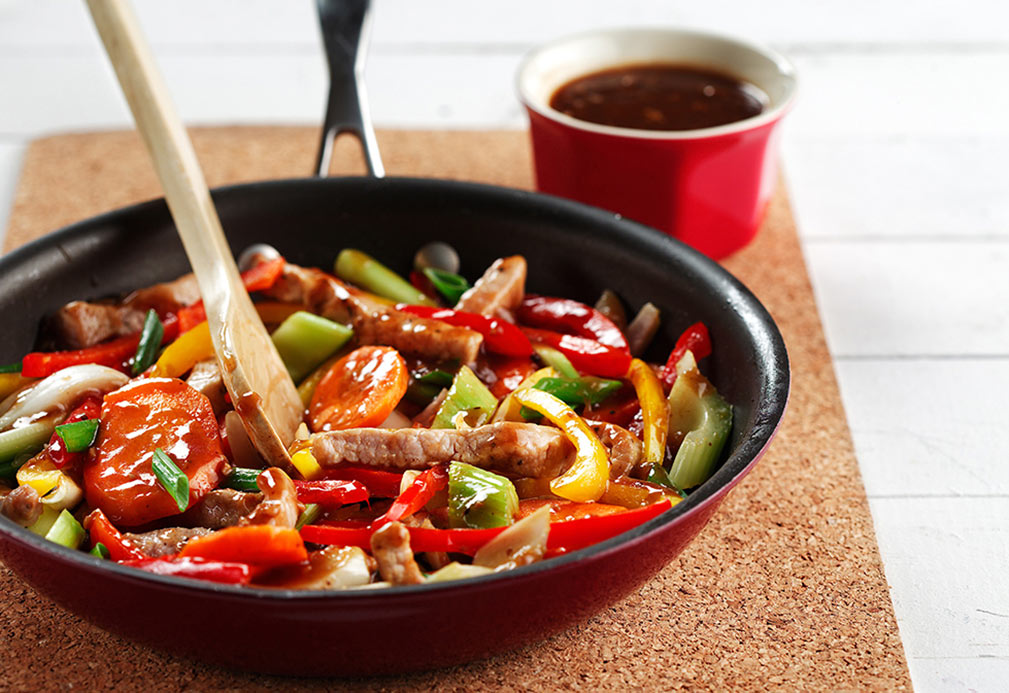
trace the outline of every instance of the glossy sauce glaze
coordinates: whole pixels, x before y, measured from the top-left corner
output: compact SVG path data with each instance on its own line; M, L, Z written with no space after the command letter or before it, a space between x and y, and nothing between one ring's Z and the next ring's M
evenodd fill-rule
M581 76L560 87L551 98L549 107L577 119L598 124L637 129L667 131L691 130L718 126L750 118L762 112L768 99L761 89L727 74L703 68L674 64L651 63L620 66Z

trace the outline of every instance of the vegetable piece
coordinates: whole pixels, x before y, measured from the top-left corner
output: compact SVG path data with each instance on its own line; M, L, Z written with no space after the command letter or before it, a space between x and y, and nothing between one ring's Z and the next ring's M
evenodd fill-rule
M294 313L281 323L271 336L284 364L293 380L300 381L345 344L353 336L353 329L306 311L299 311Z
M304 447L291 454L291 463L298 471L304 479L316 479L321 475L323 470L308 447Z
M184 332L164 350L156 362L152 373L152 377L180 377L191 370L196 363L214 356L213 346L208 324L205 320L194 327Z
M0 374L13 374L20 373L22 369L22 362L12 363L13 364L0 365Z
M246 468L234 467L221 485L223 487L245 492L260 492L256 482L259 475L262 471L261 469Z
M97 558L105 560L110 558L110 554L108 549L105 545L101 543L97 543L91 549L89 553Z
M83 492L76 482L72 478L66 474L62 474L58 482L57 486L41 498L41 503L49 507L59 510L66 509L71 510L77 507L83 498Z
M140 333L140 338L131 365L131 371L134 376L138 375L146 370L154 363L156 357L164 336L164 327L157 314L153 309L149 309L145 317L144 323Z
M595 303L594 308L615 324L619 328L623 330L627 324L626 313L622 303L617 295L609 289L605 289Z
M451 305L455 305L463 294L470 289L470 284L463 276L431 267L425 267L421 271L447 303Z
M659 378L648 364L638 359L633 359L627 376L632 382L641 406L643 426L644 459L648 464L661 464L664 460L669 419L669 407Z
M400 276L363 252L352 249L345 249L340 252L335 262L334 270L337 276L382 297L410 304L435 305L434 301L416 289Z
M550 529L550 510L547 506L540 509L517 521L480 548L473 557L473 564L493 569L497 571L512 569L538 561L545 555Z
M677 488L670 478L668 473L662 464L653 464L648 471L646 480L651 483L665 487L678 494L681 499L686 497L682 490Z
M581 376L564 354L558 350L545 344L535 344L533 348L536 354L545 365L553 368L561 375L566 378L575 379Z
M535 327L553 330L590 339L617 350L629 353L628 343L619 327L597 310L574 300L526 294L517 312L518 322Z
M300 514L295 524L295 529L299 530L306 525L312 524L314 522L321 516L323 511L322 506L316 503L310 503L305 505L304 509Z
M145 557L144 553L121 534L108 519L100 509L95 509L84 519L84 526L89 534L92 546L103 545L109 557L113 560L120 561L132 559L141 559Z
M456 374L447 396L435 416L431 428L457 428L461 417L469 426L477 426L489 421L498 405L498 401L482 381L467 366L462 366Z
M63 509L58 516L55 522L45 536L45 539L74 550L78 549L86 537L86 533L84 529L81 525L68 510Z
M189 502L189 487L188 478L169 456L159 447L154 450L152 458L152 470L162 487L167 490L177 504L180 513L187 509Z
M606 504L617 505L626 508L636 508L650 505L667 498L673 506L678 503L684 498L675 490L663 485L631 478L623 478L617 481L611 480L606 491L600 500ZM652 467L662 470L661 466Z
M85 458L84 452L93 445L97 436L101 403L100 398L95 396L87 396L70 414L65 420L62 425L57 427L46 449L47 455L57 469L61 469L68 465L76 468ZM67 441L59 431L65 427L73 427L86 423L95 427L89 440L86 435L87 431L82 425L80 431L81 437L77 438L77 431L71 433L72 441ZM75 450L70 450L70 442L76 444L83 443L88 440L83 447Z
M318 385L336 362L345 355L342 351L338 352L320 365L299 384L297 389L301 400L306 410L310 404Z
M545 391L570 405L597 405L622 387L622 382L618 380L604 379L591 376L577 378L563 378L549 377L541 379L533 385L534 388ZM664 403L663 393L659 390L660 396Z
M64 475L60 470L56 469L53 463L45 455L37 455L22 465L15 475L19 486L31 486L41 498L58 486Z
M290 316L300 310L298 304L287 303L276 301L262 301L254 304L257 313L265 325L275 324L280 324Z
M189 483L188 505L193 505L218 485L226 459L222 450L218 426L208 399L181 380L162 378L149 378L135 381L105 396L103 402L97 452L84 466L85 495L90 505L102 509L112 522L130 527L178 513L181 503L162 487L152 468L154 449L160 448L171 456Z
M31 382L31 379L23 377L19 371L14 373L0 373L0 401L6 398L20 389L25 385ZM20 370L20 364L17 364L19 368Z
M478 360L478 368L477 372L483 379L483 373L480 369L482 365L492 373L493 377L487 377L485 381L491 381L490 391L498 398L503 398L519 387L526 378L537 370L537 365L528 357L509 357L488 355L482 364Z
M383 498L395 498L400 494L401 481L403 476L402 472L392 472L366 467L345 465L325 470L325 478L330 479L338 479L358 481L366 486L371 496Z
M576 370L605 377L621 377L625 375L631 359L629 351L608 346L594 340L578 336L563 334L543 329L521 328L528 338L535 344L545 344L563 353Z
M80 350L49 352L33 352L26 355L23 360L22 376L34 378L45 378L69 367L85 364L93 364L118 369L124 369L129 358L135 355L141 339L141 332L130 335ZM163 325L163 333L161 343L174 339L179 330L178 321L169 318Z
M299 502L307 504L315 504L330 507L338 506L367 501L370 496L367 488L361 482L346 480L325 480L305 481L295 480L294 482Z
M512 524L519 505L518 497L514 486L510 480L498 474L465 463L451 462L448 471L448 508L449 520L454 527L486 528L506 526Z
M545 378L558 377L558 372L552 367L545 367L534 372L525 378L515 390L505 397L492 418L492 423L507 421L521 422L525 420L522 414L522 407L514 397L515 393L521 390L533 387L536 383Z
M677 376L669 396L669 434L671 441L680 441L668 475L677 488L687 489L698 485L708 478L724 447L732 426L732 409L718 393L712 384L699 372L692 352L688 350L677 365Z
M225 584L248 585L251 581L253 570L247 563L227 561L210 560L198 557L185 557L173 556L171 557L134 559L121 561L121 564L159 575L204 580Z
M0 434L0 476L7 477L12 476L27 460L30 456L41 450L43 446L53 433L54 427L51 422L39 421L25 426L5 431ZM18 461L16 465L11 463Z
M641 356L651 343L660 326L660 312L654 304L647 302L640 309L636 316L626 328L626 335L630 351L633 356Z
M702 322L697 322L687 328L679 337L662 371L660 378L667 389L672 387L677 377L677 367L680 361L689 349L693 354L695 361L707 357L711 352L711 344L708 330Z
M552 523L550 536L548 540L548 549L553 551L568 552L580 549L610 539L638 526L660 515L672 506L667 499L648 506L615 514L603 515Z
M28 527L28 530L40 536L45 537L52 528L62 511L62 509L57 509L43 505L41 513L34 523Z
M527 389L513 393L518 403L537 411L561 429L576 448L575 460L565 472L551 482L551 490L560 497L580 502L595 501L604 493L609 476L609 463L605 448L583 419L559 399L541 390Z
M309 405L309 419L314 431L340 430L359 427L377 426L383 422L396 407L404 395L408 386L409 374L403 357L394 348L381 346L366 346L358 348L335 363L319 383Z
M227 562L241 562L259 565L278 565L303 562L308 556L302 539L297 530L265 524L229 527L203 536L194 538L186 543L179 555L190 558L194 557Z
M97 393L102 393L119 388L129 380L124 374L111 368L99 365L88 364L68 367L43 379L32 387L19 393L10 407L0 418L0 430L6 429L22 418L38 421L51 415L55 418L59 412L69 410L73 404L87 395Z
M243 284L247 292L264 291L272 287L282 275L287 262L280 256L254 266L241 274ZM204 304L201 300L189 306L184 307L178 311L179 331L184 333L207 320Z
M452 581L466 579L491 574L494 572L492 569L477 565L460 563L456 561L453 561L427 576L425 582L430 583L435 583Z
M533 348L528 337L515 325L499 318L447 308L400 304L396 308L402 312L420 317L437 320L454 326L470 328L485 336L483 343L488 351L509 356L530 356L533 352Z
M449 472L444 465L436 465L418 474L413 481L396 499L387 511L372 523L373 527L378 528L390 522L398 521L412 515L424 507L434 496L438 492L449 484Z
M87 450L94 442L97 437L99 423L98 419L87 419L56 426L55 431L64 443L64 449L71 453L78 453Z

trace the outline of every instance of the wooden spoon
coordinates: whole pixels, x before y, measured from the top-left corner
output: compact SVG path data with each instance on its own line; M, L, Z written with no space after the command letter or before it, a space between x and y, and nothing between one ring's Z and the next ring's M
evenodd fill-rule
M154 165L179 234L198 281L206 311L213 343L227 390L255 447L269 463L291 469L288 448L302 419L303 406L294 385L243 286L194 151L169 96L135 16L127 0L88 0L89 9Z

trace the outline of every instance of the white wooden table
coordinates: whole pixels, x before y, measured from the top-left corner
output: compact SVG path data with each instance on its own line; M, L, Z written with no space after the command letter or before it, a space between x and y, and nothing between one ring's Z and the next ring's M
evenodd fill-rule
M517 0L479 3L462 0L375 0L373 39L367 73L373 117L379 127L525 128L512 77L521 55L534 45L567 33L594 27L660 24L712 29L769 43L793 58L801 74L800 102L786 124L784 162L805 250L851 426L914 684L921 691L1009 690L1009 410L1009 129L1009 5L997 0L895 2L886 0L664 2L660 0ZM320 122L327 78L311 0L138 0L138 10L185 120L199 124ZM0 229L4 229L22 155L29 139L56 131L129 127L130 119L81 2L65 0L0 0Z

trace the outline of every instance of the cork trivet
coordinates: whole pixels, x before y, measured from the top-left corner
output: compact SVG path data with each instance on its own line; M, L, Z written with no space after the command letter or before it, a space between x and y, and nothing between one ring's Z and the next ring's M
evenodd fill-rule
M789 411L767 455L729 497L707 527L679 558L627 599L560 635L506 654L454 668L392 678L341 680L288 679L238 673L156 652L111 635L52 605L4 569L0 569L0 690L104 689L227 690L241 689L464 690L676 689L709 690L904 690L911 685L868 508L831 364L784 188L780 186L757 240L725 263L768 307L784 334L791 360L793 380ZM159 195L157 182L135 135L126 133L58 135L33 143L28 149L5 244L10 249L60 226L112 208ZM526 134L516 132L385 132L378 133L389 174L449 177L526 188L533 186ZM192 133L210 184L308 175L318 135L313 128L199 128ZM363 172L357 149L340 146L350 152L339 172ZM419 637L414 633L390 634L390 639Z

